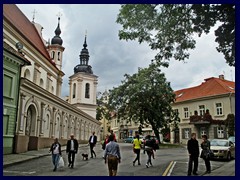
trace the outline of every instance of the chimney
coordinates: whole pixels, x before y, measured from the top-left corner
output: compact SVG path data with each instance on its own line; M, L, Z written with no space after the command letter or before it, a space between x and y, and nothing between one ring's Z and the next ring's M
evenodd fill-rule
M224 75L222 73L220 76L219 74L219 79L225 80L224 79Z

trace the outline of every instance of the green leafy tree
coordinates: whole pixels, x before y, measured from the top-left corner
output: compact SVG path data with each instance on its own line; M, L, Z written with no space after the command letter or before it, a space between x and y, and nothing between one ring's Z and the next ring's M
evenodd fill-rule
M98 104L96 111L96 118L98 121L102 119L103 118L108 119L106 120L111 120L111 112L109 110L108 103L106 103L104 102L102 97L99 99L97 99L97 106Z
M235 132L235 118L234 114L228 114L228 115L225 121L225 125L228 130L228 135L230 136L234 136Z
M172 122L168 115L172 113L171 103L173 103L175 99L175 95L171 87L169 82L167 82L164 73L161 73L161 71L156 65L152 63L148 68L139 68L138 72L130 76L131 75L126 74L124 79L121 85L117 87L110 91L109 102L110 107L118 113L116 114L119 121L123 120L127 120L127 122L140 122L141 125L146 123L151 125L154 132L159 140L159 129L165 126L167 124Z
M146 42L153 50L157 50L157 53L155 57L156 62L170 60L170 58L174 58L177 60L184 60L189 58L188 50L196 48L195 47L196 42L193 35L197 34L200 36L204 33L209 33L211 27L215 27L216 23L220 25L216 28L215 33L216 38L215 40L218 44L217 51L223 53L227 63L231 66L235 66L235 4L219 4L215 5L209 4L128 4L126 5L122 5L117 18L117 23L121 24L123 29L119 31L119 35L120 39L129 40L138 40L139 43Z

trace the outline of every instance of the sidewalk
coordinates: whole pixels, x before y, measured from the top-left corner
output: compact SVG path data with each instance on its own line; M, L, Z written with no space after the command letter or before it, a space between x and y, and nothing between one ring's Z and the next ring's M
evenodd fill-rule
M52 154L48 152L50 148L45 148L43 149L42 149L30 151L23 153L17 154L13 154L3 155L3 168L6 167L23 162L33 159L36 159L45 156L49 156ZM88 144L79 144L79 148L83 147L88 146ZM66 151L66 146L62 146L62 151Z
M235 176L235 160L236 159L232 160L229 162L227 162L222 166L214 170L209 174L205 174L202 176Z

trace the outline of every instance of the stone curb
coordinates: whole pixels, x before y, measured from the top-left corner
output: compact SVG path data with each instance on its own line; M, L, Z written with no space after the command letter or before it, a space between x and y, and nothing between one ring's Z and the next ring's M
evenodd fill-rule
M47 153L42 154L38 155L29 155L29 157L25 159L13 162L9 162L4 164L4 161L3 164L3 168L9 167L14 165L29 161L30 160L36 159L47 156L51 156L51 154L47 152ZM89 145L87 144L83 144L85 145L80 145L79 148L82 147L86 147ZM66 145L65 147L64 145L65 149L64 148L61 152L67 151L66 150ZM21 156L21 154L17 154L20 156Z

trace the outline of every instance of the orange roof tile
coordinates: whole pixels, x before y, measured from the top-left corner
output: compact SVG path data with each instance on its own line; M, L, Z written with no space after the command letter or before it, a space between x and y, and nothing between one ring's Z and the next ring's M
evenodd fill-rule
M17 31L34 47L36 48L36 50L40 52L46 59L50 61L53 66L56 67L55 63L51 61L48 51L47 51L45 46L42 41L42 40L37 31L35 27L21 11L15 4L3 4L3 15L4 17L15 29Z
M196 99L204 97L208 97L218 95L231 93L235 93L235 82L230 81L218 78L211 77L204 80L206 81L201 84L201 85L189 88L183 89L176 91L175 90L176 97L176 101L174 102L179 102Z

